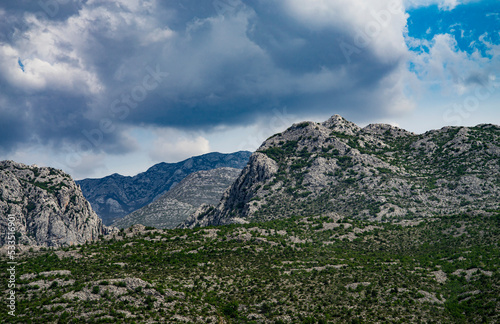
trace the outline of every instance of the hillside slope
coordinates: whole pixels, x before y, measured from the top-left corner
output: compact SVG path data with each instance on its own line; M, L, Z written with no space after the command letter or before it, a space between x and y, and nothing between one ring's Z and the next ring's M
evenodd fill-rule
M157 228L173 228L185 221L191 215L195 212L197 208L203 204L214 204L218 203L226 189L231 185L241 172L241 169L229 168L219 168L211 170L195 172L187 176L177 185L153 202L130 214L114 222L112 225L121 228L127 228L135 224L140 224Z
M1 161L0 166L0 233L8 233L9 215L14 219L14 226L18 244L45 246L59 246L79 244L95 240L101 235L108 233L109 229L103 226L101 219L93 212L90 205L85 199L81 191L70 176L59 170L43 167L29 166L11 161ZM6 244L7 235L0 235L0 245Z
M267 220L295 215L318 215L332 211L355 218L377 220L409 219L481 210L499 209L500 183L500 127L495 125L479 125L475 127L446 127L418 135L386 124L373 124L362 128L336 115L323 123L305 122L296 124L285 131L266 140L254 154L241 174L216 207L202 209L183 226L191 227Z
M480 216L460 215L449 217L436 217L418 222L380 223L347 219L334 214L318 217L294 217L255 224L223 226L216 228L161 230L147 230L138 225L93 244L52 251L41 251L19 256L16 317L8 315L7 303L0 303L0 322L17 323L54 323L58 322L87 323L282 323L500 323L500 251L498 244L500 237L500 213L487 213ZM7 281L8 265L0 255L0 280Z
M144 172L132 177L115 174L99 179L85 179L76 182L81 186L82 191L94 210L102 219L104 224L109 225L114 221L152 202L188 175L196 171L207 170L224 167L229 167L241 169L247 164L250 152L243 151L229 154L211 153L190 158L184 161L176 163L158 163Z

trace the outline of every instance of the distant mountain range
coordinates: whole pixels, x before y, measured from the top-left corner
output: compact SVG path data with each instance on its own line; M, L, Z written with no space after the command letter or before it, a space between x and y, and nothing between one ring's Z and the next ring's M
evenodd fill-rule
M127 228L135 224L141 224L147 226L158 228L173 228L185 221L190 216L203 204L214 204L218 203L224 192L236 179L241 172L241 169L231 168L218 168L211 170L194 172L187 176L179 183L153 202L132 213L127 215L123 218L117 220L111 225L120 228Z
M230 154L210 153L204 155L193 157L177 163L160 163L153 166L144 172L132 177L115 174L100 179L85 179L77 181L84 195L90 203L93 209L101 218L104 224L109 225L115 221L149 204L169 190L173 186L182 181L185 177L194 172L225 167L241 169L245 167L251 154L250 152L242 151Z
M470 213L500 209L500 126L485 123L474 127L446 127L418 135L387 124L372 124L362 128L336 115L323 123L305 122L295 124L285 131L271 137L252 155L248 164L217 206L201 208L184 226L189 227L263 221L295 215L321 215L332 211L351 218L384 221L420 218L461 213Z
M107 228L91 208L81 191L69 175L60 170L45 167L29 166L11 161L0 161L0 233L0 246L5 245L7 241L7 233L13 228L18 248L23 245L53 247L81 244L96 240L102 235L109 233L112 229Z

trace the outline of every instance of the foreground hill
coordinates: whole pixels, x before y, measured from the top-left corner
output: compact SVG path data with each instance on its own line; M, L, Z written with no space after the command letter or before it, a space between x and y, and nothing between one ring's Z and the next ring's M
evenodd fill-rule
M85 179L76 182L81 186L83 194L91 204L96 213L102 218L104 224L109 225L114 221L152 202L188 175L196 171L207 170L224 167L229 167L241 169L247 164L250 152L243 151L230 154L212 153L190 158L184 161L176 163L158 163L144 172L132 177L115 174L99 179Z
M0 245L6 244L9 221L7 217L12 216L14 223L14 230L18 244L23 244L31 246L59 246L81 244L98 239L102 235L109 231L102 223L101 219L93 212L90 205L85 199L81 191L68 174L52 168L29 166L11 161L1 161L0 166L0 230L2 234L0 238Z
M121 228L127 228L135 224L140 224L157 228L174 228L183 222L191 215L203 204L214 204L218 203L226 189L231 185L241 172L241 169L229 168L219 168L211 170L194 172L187 176L178 184L153 202L130 214L114 222L112 225Z
M499 209L500 183L500 127L496 125L479 125L475 127L447 127L418 135L390 125L374 124L362 128L336 115L323 123L305 122L294 125L285 131L266 140L254 154L241 174L216 207L202 209L184 225L190 227L267 220L295 215L319 215L331 211L355 218L384 221L427 217L479 210Z
M500 213L486 211L483 216L466 215L434 217L417 222L408 221L395 224L352 220L331 214L315 217L293 217L263 223L180 230L144 230L143 226L136 226L97 243L51 251L40 251L18 257L17 271L16 318L7 314L6 303L0 303L0 322L23 323L299 323L500 323ZM0 260L0 281L7 282L7 262Z

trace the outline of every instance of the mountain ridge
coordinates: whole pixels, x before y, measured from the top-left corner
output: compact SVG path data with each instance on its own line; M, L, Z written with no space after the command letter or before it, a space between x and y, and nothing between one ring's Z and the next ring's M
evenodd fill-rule
M495 198L500 195L499 148L500 127L492 124L483 124L473 127L446 127L421 134L416 134L388 124L371 124L362 128L337 115L322 123L308 122L296 123L285 131L274 135L267 139L251 157L247 166L233 185L224 195L220 203L209 211L206 207L182 226L189 227L268 220L283 216L321 214L331 210L350 217L383 221L399 218L429 217L435 214L450 214L458 212L466 212L470 209L496 209L500 206Z
M158 228L173 228L183 222L203 204L214 204L219 201L224 191L231 185L241 172L241 169L231 168L224 167L210 170L193 172L187 176L178 184L173 187L153 202L139 209L112 223L112 225L121 228L127 228L136 224Z
M194 157L175 163L168 163L162 162L150 167L147 171L140 173L135 176L125 176L114 174L103 178L91 179L84 179L77 181L81 188L83 193L96 213L103 219L103 224L110 225L115 219L119 219L132 212L152 202L182 180L185 176L197 171L214 169L220 167L232 167L242 169L246 164L251 153L246 151L242 151L228 154L214 152Z

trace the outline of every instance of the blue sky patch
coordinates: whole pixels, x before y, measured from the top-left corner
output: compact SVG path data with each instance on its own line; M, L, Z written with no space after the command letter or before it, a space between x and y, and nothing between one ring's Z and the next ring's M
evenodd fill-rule
M448 34L453 35L457 42L457 47L462 51L469 53L479 50L483 56L486 56L486 46L479 40L482 35L485 41L495 44L500 44L500 1L482 1L458 6L452 10L440 10L437 5L419 8L408 11L409 16L408 21L408 35L413 38L431 40L438 34Z
M18 62L18 64L23 72L25 72L24 65L19 57Z

